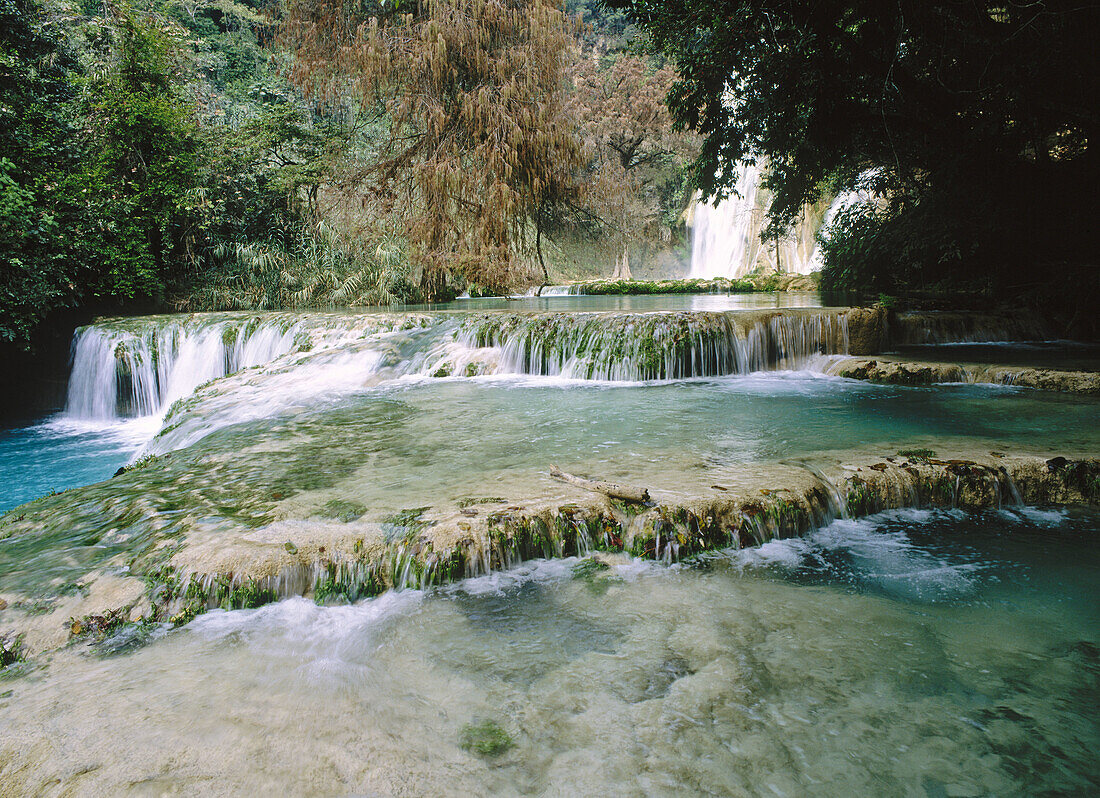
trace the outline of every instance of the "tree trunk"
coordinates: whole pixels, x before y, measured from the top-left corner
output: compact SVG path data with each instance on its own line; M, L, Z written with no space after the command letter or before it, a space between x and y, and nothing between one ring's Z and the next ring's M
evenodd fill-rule
M443 268L432 265L426 265L421 273L420 287L423 301L429 303L436 301L444 295L446 284L446 274Z
M615 280L633 280L629 263L629 244L624 244L622 253L617 260L615 269L611 279Z
M647 489L590 479L563 472L556 465L550 465L550 477L586 490L603 494L611 498L616 498L629 502L645 504L651 500Z
M543 281L536 292L536 296L541 296L541 292L550 282L548 270L544 260L541 244L542 229L541 218L541 210L536 217L536 250L539 262L543 272Z

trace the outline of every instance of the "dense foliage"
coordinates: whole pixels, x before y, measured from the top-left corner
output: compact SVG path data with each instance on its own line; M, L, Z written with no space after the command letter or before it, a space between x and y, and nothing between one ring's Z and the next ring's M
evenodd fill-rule
M689 190L686 168L695 144L693 138L674 131L665 99L676 74L668 65L658 68L632 52L601 53L597 47L580 55L573 70L575 86L570 105L588 154L587 180L589 204L604 221L600 234L616 250L616 266L613 278L631 279L630 250L655 238L669 242L680 223L679 215Z
M5 32L0 42L0 340L25 342L41 317L51 308L71 301L75 291L73 263L66 258L57 209L58 185L74 158L69 122L63 110L77 92L70 76L73 66L72 58L61 48L55 33L36 24L34 10L25 0L0 0L0 29Z
M199 184L199 135L191 105L179 92L177 52L167 34L130 16L120 18L112 33L116 36L114 62L104 74L90 78L75 110L82 127L77 141L83 152L76 168L63 181L72 199L84 205L80 212L74 212L66 229L79 263L96 265L83 280L83 290L94 298L124 300L160 297L171 275L170 264L181 260L182 237L176 233L185 223L189 197Z
M636 29L623 14L587 0L381 2L347 6L320 0L271 5L264 0L131 0L129 5L86 0L0 0L0 339L9 349L30 347L69 308L68 324L95 313L363 304L441 298L466 288L478 294L550 277L567 243L583 253L583 274L635 252L674 245L685 200L691 139L674 133L663 99L674 76L660 61L630 52Z
M765 159L769 167L768 187L773 190L772 221L781 228L795 218L805 202L862 184L880 199L848 212L829 246L826 281L860 288L871 280L885 287L929 285L960 277L1028 292L1049 277L1036 269L1037 263L1095 262L1096 227L1091 218L1090 192L1098 177L1100 51L1093 41L1100 17L1096 4L1049 1L981 3L970 0L901 0L895 3L855 0L804 3L791 0L611 0L651 33L656 46L675 61L681 76L669 99L676 120L705 136L695 175L705 192L725 192L734 185L737 161Z
M343 127L313 113L282 75L283 67L260 45L272 22L256 5L168 0L143 6L85 4L73 7L22 0L1 0L0 5L0 283L0 342L26 348L47 316L67 307L82 313L166 307L177 301L199 307L271 305L270 296L242 277L255 264L234 257L242 242L282 250L299 245L303 232L316 229L307 211L325 172L323 162Z
M551 0L532 0L522 3L431 0L362 10L337 3L303 1L291 5L291 32L297 54L295 76L307 90L331 102L352 102L382 130L373 150L345 175L345 185L377 216L393 220L423 276L421 285L428 300L445 295L448 271L480 284L503 285L534 230L536 239L548 206L577 201L579 189L575 178L582 164L580 148L564 110L564 69L573 34L559 5Z

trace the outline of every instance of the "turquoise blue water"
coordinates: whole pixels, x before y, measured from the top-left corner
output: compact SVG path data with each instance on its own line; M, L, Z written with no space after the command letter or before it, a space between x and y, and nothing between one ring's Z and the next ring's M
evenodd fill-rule
M203 444L223 453L264 445L270 453L256 452L242 468L278 476L291 465L305 475L319 458L341 462L341 472L328 474L334 481L360 468L356 489L367 504L427 503L440 495L465 495L488 479L503 485L512 478L544 471L550 463L587 473L647 476L675 463L748 463L796 457L814 452L868 446L932 446L938 437L988 448L1035 447L1053 454L1100 450L1100 400L1016 388L970 385L911 388L883 386L805 373L775 372L707 380L630 386L523 377L397 381L337 399L315 397L307 411L298 406L257 419L235 405L232 393L196 413L195 423L219 429ZM0 435L0 467L13 477L0 484L0 511L56 490L107 479L153 435L155 418L92 429L52 422ZM297 441L288 451L283 441Z
M108 478L134 454L151 434L149 422L123 423L108 426L74 423L58 415L29 426L10 429L0 429L0 512L42 496L72 487L94 483Z
M1090 795L1099 793L1100 701L1100 519L1093 513L1021 508L1008 512L902 511L834 523L803 538L712 554L672 567L616 556L607 568L575 570L576 560L540 561L429 591L405 590L346 606L323 607L299 597L254 610L207 613L182 629L147 627L150 644L120 652L75 642L33 663L33 671L0 687L0 793L140 794L687 795ZM597 383L538 377L401 377L376 385L354 374L335 391L313 370L267 380L260 368L211 385L176 421L199 432L193 451L81 495L58 511L57 529L5 541L4 590L35 580L68 585L93 566L126 570L117 556L141 542L105 508L132 499L151 500L159 523L196 511L245 513L253 496L317 507L333 498L361 503L380 518L396 509L477 496L525 497L550 465L660 488L729 464L745 467L829 450L964 447L1073 454L1100 451L1100 400L1014 388L972 385L894 388L793 371L667 383ZM57 417L0 433L0 510L51 491L107 478L156 433L158 419L78 425ZM513 745L490 757L463 745L471 726L497 723ZM699 298L581 298L563 302L648 310Z

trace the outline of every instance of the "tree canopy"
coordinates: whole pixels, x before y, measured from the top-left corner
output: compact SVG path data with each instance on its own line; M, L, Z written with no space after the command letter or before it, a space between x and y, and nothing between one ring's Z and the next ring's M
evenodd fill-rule
M1098 176L1100 50L1094 39L1100 18L1097 4L1049 0L983 3L972 0L818 0L608 0L642 25L658 49L675 61L681 76L668 97L676 121L704 135L695 174L705 193L724 193L734 187L737 161L767 159L769 188L773 190L772 223L784 226L795 218L803 204L827 193L855 187L862 179L885 199L877 207L865 207L861 240L874 233L877 267L859 271L859 251L841 251L842 235L831 251L846 258L856 280L930 282L956 271L989 272L1018 283L1037 262L1095 260L1096 235L1088 197Z
M594 48L579 53L572 71L574 86L569 106L588 155L588 203L605 223L601 232L617 256L615 277L630 279L629 256L631 245L655 238L667 240L679 219L668 218L673 207L678 217L686 187L684 164L694 152L695 137L674 131L665 99L676 73L667 65L657 68L642 57L625 51L606 55Z
M297 53L294 76L307 93L333 101L353 102L382 128L374 149L345 173L345 185L382 217L396 219L413 261L421 268L423 293L428 300L442 295L449 270L478 284L503 285L519 254L538 237L547 207L574 199L580 189L575 178L583 164L581 149L564 111L564 70L574 32L559 5L551 0L430 0L354 8L327 0L304 0L291 6L290 35Z

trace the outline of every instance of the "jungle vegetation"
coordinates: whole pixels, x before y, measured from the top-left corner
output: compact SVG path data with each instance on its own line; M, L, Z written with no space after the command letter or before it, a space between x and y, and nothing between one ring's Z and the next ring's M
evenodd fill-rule
M347 305L447 299L465 288L479 294L550 280L549 267L566 241L586 240L609 265L634 245L671 246L684 235L679 216L691 192L686 176L694 139L674 132L664 100L673 76L660 59L632 49L634 30L621 13L601 10L587 0L494 2L384 0L350 6L325 0L0 0L0 344L11 350L33 347L61 316L79 321L96 313Z
M654 49L674 62L679 74L669 99L675 121L704 137L693 175L705 194L729 192L736 180L735 162L766 162L772 230L784 231L806 203L851 189L872 200L855 203L839 216L834 234L826 244L823 287L893 292L909 289L974 290L988 297L1030 301L1053 297L1081 322L1094 317L1098 298L1097 236L1091 196L1100 174L1100 50L1095 45L1095 31L1100 29L1100 5L1060 0L977 2L973 0L826 0L810 3L787 0L608 0L651 35Z
M314 0L0 0L0 348L15 353L95 313L346 305L443 300L459 292L492 293L555 279L578 240L606 272L627 280L638 263L684 243L682 212L696 185L709 195L731 190L741 161L765 162L772 201L769 236L784 231L807 204L852 189L872 198L841 213L827 243L823 287L892 293L915 289L972 290L986 296L1056 298L1087 327L1097 300L1096 233L1089 193L1098 180L1096 6L1046 0L1022 3L747 0L372 0L354 4Z

